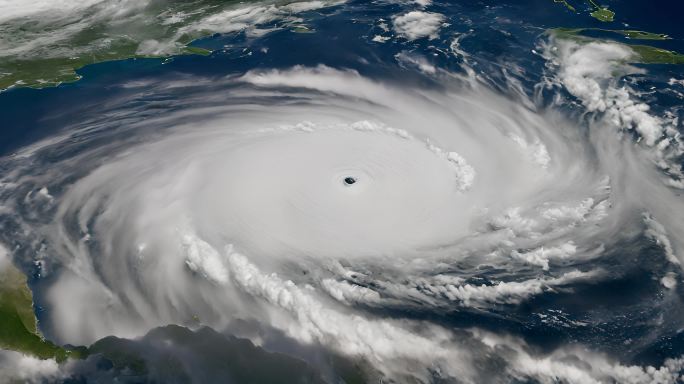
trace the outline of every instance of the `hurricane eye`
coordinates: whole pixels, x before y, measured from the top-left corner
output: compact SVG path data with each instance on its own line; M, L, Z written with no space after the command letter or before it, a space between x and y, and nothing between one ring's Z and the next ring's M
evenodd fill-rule
M357 180L355 178L351 177L347 177L344 179L344 183L347 185L351 185L355 183L356 183Z

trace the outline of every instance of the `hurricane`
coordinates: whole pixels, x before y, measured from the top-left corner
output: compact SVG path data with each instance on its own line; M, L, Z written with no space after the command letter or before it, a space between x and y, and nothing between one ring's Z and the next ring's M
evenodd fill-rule
M39 2L29 8L11 1L0 23L11 30L32 17L65 33L48 35L33 31L18 40L0 39L8 55L27 55L17 41L28 39L47 52L57 37L67 39L102 22L114 30L154 14L166 17L174 32L141 38L137 54L159 56L85 66L77 82L52 89L11 89L0 96L13 124L34 129L0 159L0 253L28 275L39 329L55 345L97 346L104 340L130 340L146 362L142 382L204 382L229 380L205 367L211 361L171 335L153 333L175 324L206 344L227 335L248 340L252 347L297 358L316 373L301 382L486 383L677 383L683 372L681 263L684 256L684 215L680 84L670 79L668 96L679 102L659 103L639 86L658 77L657 69L638 63L644 52L622 41L531 27L532 22L517 22L515 5L473 5L445 2L327 2L200 5L197 11L160 12L156 3L132 5L118 1L90 2L52 14ZM74 377L120 379L120 367L102 368L96 352L80 360L25 362L32 358L6 351L0 365L14 379L58 381ZM190 34L208 30L202 48L214 52L207 56L175 56ZM160 361L171 354L187 379L174 378ZM11 110L39 94L32 117ZM495 45L504 39L514 46L502 54ZM545 4L561 13L560 4Z

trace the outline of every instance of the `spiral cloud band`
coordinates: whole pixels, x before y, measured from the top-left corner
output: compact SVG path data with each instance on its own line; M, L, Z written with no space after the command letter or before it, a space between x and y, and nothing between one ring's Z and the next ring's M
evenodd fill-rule
M572 295L577 286L611 279L611 263L587 263L609 257L613 246L644 235L667 255L662 277L666 293L675 287L683 250L684 210L673 165L677 136L661 145L667 122L653 119L628 91L602 81L605 72L614 70L625 53L609 44L584 47L550 41L561 48L546 52L550 63L547 87L564 87L591 111L610 112L590 121L585 131L553 105L546 109L529 108L530 100L513 100L494 93L471 75L458 75L433 68L427 74L440 80L440 88L404 85L365 76L354 70L321 65L247 71L215 81L198 78L126 83L101 118L86 119L63 136L54 137L19 152L9 161L15 170L3 177L3 213L15 207L23 213L16 219L18 238L31 244L43 278L50 333L58 342L84 346L108 335L137 338L158 325L200 322L222 331L238 320L256 321L283 333L293 344L316 345L352 359L365 360L378 375L401 381L426 382L438 378L475 382L531 378L544 382L674 382L684 361L669 358L662 367L627 366L579 346L562 346L539 352L519 338L472 325L455 331L430 315L460 310L495 315L551 291ZM180 104L162 113L151 112L170 95L182 95ZM604 67L586 67L586 61L604 54ZM399 309L423 313L424 317L392 316ZM629 137L630 123L644 139L641 144ZM36 162L45 165L39 173L32 170ZM406 29L406 19L393 21Z

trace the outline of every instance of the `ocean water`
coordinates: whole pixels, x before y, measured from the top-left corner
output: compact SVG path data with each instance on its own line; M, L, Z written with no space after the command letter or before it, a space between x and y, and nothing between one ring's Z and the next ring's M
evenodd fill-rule
M0 93L1 242L30 280L42 333L57 344L90 345L98 352L83 362L59 365L48 380L129 379L133 382L237 379L246 366L227 366L207 352L236 347L202 342L207 338L246 338L263 350L303 361L302 382L381 382L678 382L684 363L681 268L684 202L681 193L683 65L643 64L627 59L625 44L643 44L684 53L680 4L607 1L616 21L606 24L589 17L590 4L574 1L577 14L550 0L495 2L348 2L296 14L308 32L274 20L258 25L261 34L249 29L201 38L191 45L212 50L212 54L130 59L92 64L78 70L80 81L42 89L15 88ZM118 349L143 360L146 368L133 374L110 361ZM630 40L605 30L644 30L671 36L670 40ZM602 28L585 32L591 41L556 38L550 28ZM166 372L164 355L176 358L179 371ZM402 28L399 18L412 12L420 21ZM160 328L174 323L191 329ZM338 182L355 176L354 186Z

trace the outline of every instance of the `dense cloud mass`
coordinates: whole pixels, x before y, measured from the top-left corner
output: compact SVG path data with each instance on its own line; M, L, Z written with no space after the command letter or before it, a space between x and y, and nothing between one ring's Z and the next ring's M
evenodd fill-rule
M656 362L629 363L582 343L595 337L589 329L611 323L597 287L638 278L642 263L655 278L650 287L658 292L654 314L677 299L684 244L681 156L684 152L675 117L656 116L633 88L614 79L646 71L624 63L635 54L626 46L608 42L582 43L541 35L538 48L545 67L530 97L511 73L503 71L508 93L495 88L461 46L462 33L450 40L449 57L464 65L460 72L443 68L417 53L405 49L391 56L411 80L402 81L345 66L314 63L237 70L220 77L175 74L120 83L96 114L87 114L60 131L1 159L0 214L8 234L0 239L18 264L36 266L41 303L48 315L40 321L52 339L61 344L94 345L94 353L121 349L146 361L148 378L171 380L156 366L172 355L188 375L206 380L232 375L214 367L216 355L229 360L240 354L225 352L239 344L279 370L290 363L304 382L334 381L336 365L316 358L318 350L349 362L370 377L397 382L675 383L681 376L684 360L673 355ZM223 11L182 28L229 33L330 4L310 3L255 5ZM0 368L18 380L56 380L97 370L96 358L80 363L30 362L18 353L2 352ZM400 40L437 39L446 16L420 9L397 13L390 21ZM569 309L582 297L599 308L582 318L554 309L531 315L525 307L544 307L549 294L560 297ZM571 325L587 330L587 338L536 345L528 328L549 326L558 335ZM646 328L658 322L677 329L679 311L632 321ZM643 314L649 311L632 302L646 294L628 289L623 303L615 304ZM223 339L211 329L192 331L166 324L206 327L252 340ZM307 362L269 355L258 347L292 355ZM241 332L240 323L264 325L259 332ZM24 7L13 9L17 17L35 11ZM582 107L581 113L567 112L569 102ZM139 49L154 51L163 45L146 44ZM647 239L643 252L635 243Z
M394 18L393 22L395 31L400 35L410 40L414 40L419 38L428 37L432 39L436 38L441 25L445 21L444 16L440 14L420 11L412 11L402 15L400 15Z

